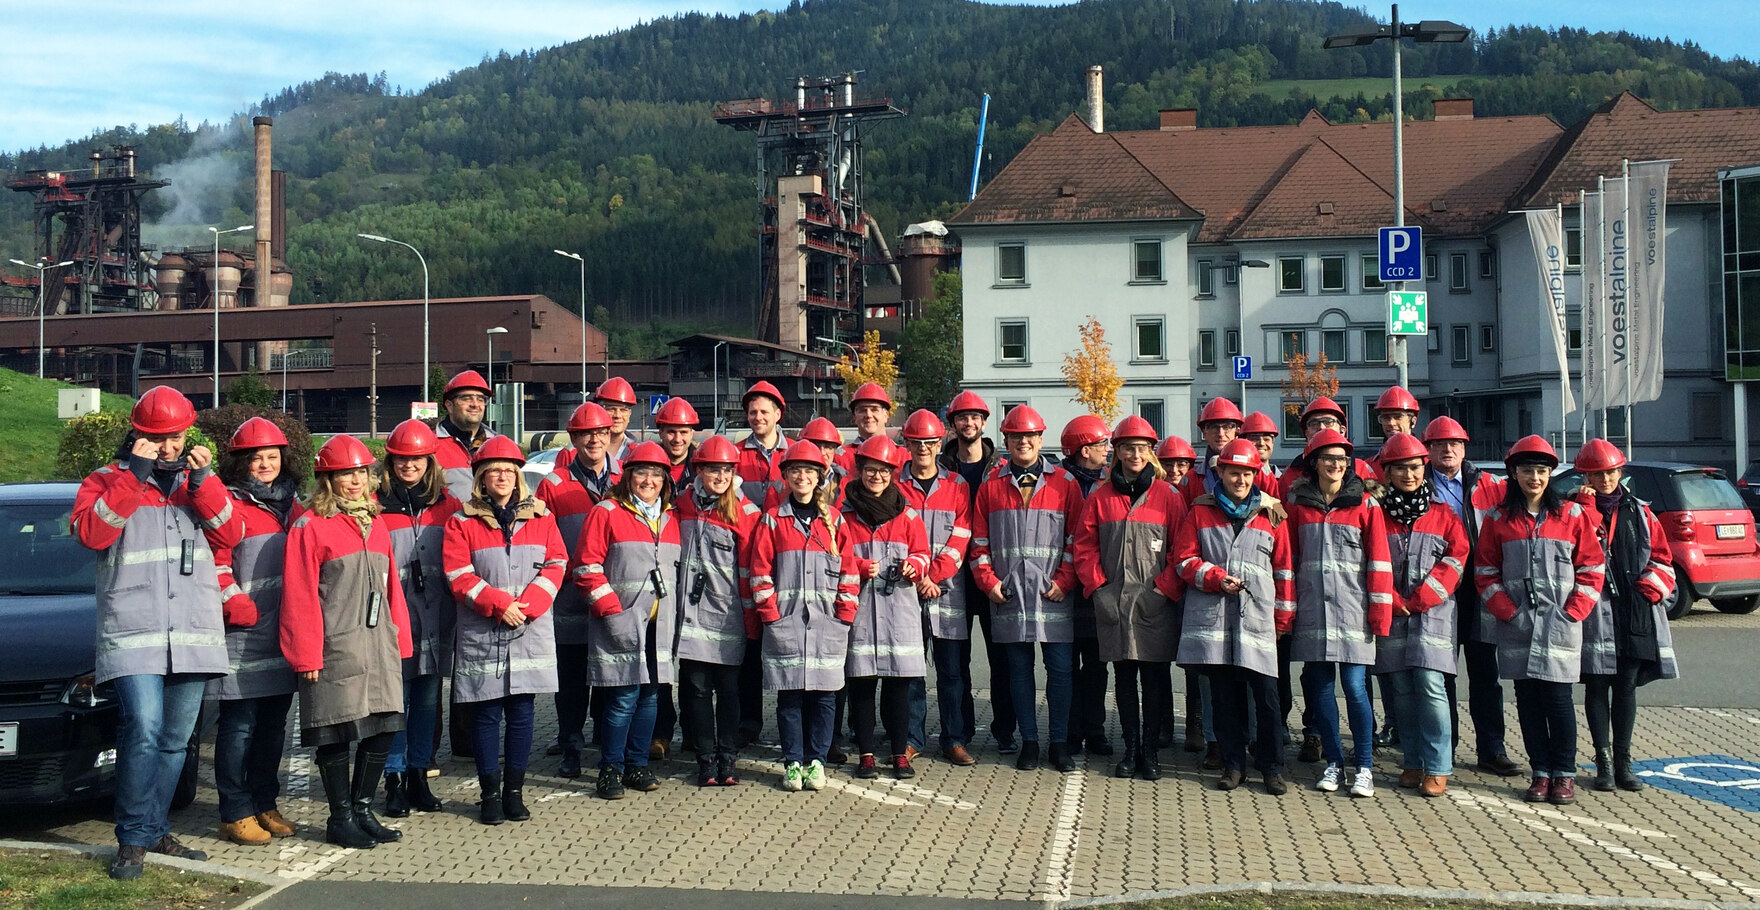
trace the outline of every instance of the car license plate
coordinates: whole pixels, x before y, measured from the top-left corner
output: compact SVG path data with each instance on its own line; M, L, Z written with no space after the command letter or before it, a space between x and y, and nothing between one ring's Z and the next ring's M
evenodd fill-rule
M16 756L18 749L18 740L19 724L15 723L0 724L0 757Z
M1717 525L1716 532L1716 537L1720 540L1738 540L1744 538L1745 525L1729 524Z

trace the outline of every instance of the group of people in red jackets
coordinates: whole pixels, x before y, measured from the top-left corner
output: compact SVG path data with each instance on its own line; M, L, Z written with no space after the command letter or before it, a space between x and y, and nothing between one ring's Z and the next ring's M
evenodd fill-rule
M407 420L388 437L384 465L355 437L335 435L318 450L310 496L280 428L260 417L239 426L222 458L185 442L194 407L169 387L143 395L118 460L86 478L75 507L74 529L100 558L100 674L121 700L115 876L136 876L144 852L196 855L168 833L168 744L186 741L204 688L221 702L215 759L223 836L246 845L294 833L276 807L287 715L298 696L301 745L313 747L330 810L326 840L363 850L402 837L375 810L380 783L387 817L441 809L428 781L449 678L456 752L475 757L484 825L530 818L523 796L540 694L555 698L559 776L581 775L589 720L598 755L595 793L610 800L661 786L651 769L681 724L703 788L741 784L740 752L762 736L764 695L773 695L784 791L822 790L831 764L850 763L853 778L912 777L927 744L928 666L935 665L939 757L955 767L977 763L971 645L982 631L991 674L992 742L1021 769L1076 770L1078 754L1117 756L1115 775L1155 781L1175 730L1172 667L1185 670L1185 742L1231 791L1243 783L1249 755L1271 794L1287 792L1283 759L1296 662L1304 696L1302 761L1324 761L1316 789L1372 797L1376 721L1367 681L1378 678L1402 755L1399 784L1431 797L1445 792L1455 750L1454 673L1464 648L1479 768L1507 777L1521 772L1504 747L1501 679L1512 681L1532 773L1527 799L1565 804L1575 798L1576 732L1571 685L1584 681L1600 789L1642 787L1630 768L1636 686L1677 673L1665 615L1675 588L1666 542L1650 509L1623 489L1619 449L1592 439L1576 457L1587 483L1568 501L1549 482L1560 458L1540 436L1521 439L1506 454L1507 480L1483 474L1463 457L1468 435L1452 418L1436 417L1416 436L1417 400L1395 387L1377 402L1385 443L1371 458L1358 457L1336 402L1317 397L1297 415L1307 442L1282 471L1271 465L1279 424L1217 397L1197 417L1203 451L1130 415L1111 427L1087 415L1062 428L1060 460L1042 452L1047 424L1031 406L1015 406L1000 420L1002 451L984 434L992 412L980 395L962 391L941 415L918 409L890 436L893 401L871 382L851 396L855 440L816 417L791 441L779 431L786 399L765 381L743 395L750 435L697 439L695 410L674 398L656 415L660 442L629 438L634 389L615 377L572 414L554 471L532 490L519 445L484 426L490 387L468 370L447 383L439 426ZM1123 741L1115 748L1104 724L1110 687ZM1354 751L1343 754L1337 693L1341 688Z

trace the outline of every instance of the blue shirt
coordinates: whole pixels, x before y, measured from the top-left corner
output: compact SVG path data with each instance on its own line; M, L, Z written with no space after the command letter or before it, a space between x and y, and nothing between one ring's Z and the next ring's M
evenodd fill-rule
M1432 474L1433 501L1439 502L1451 508L1460 519L1466 520L1466 505L1464 497L1463 472L1452 478L1447 477L1438 472Z

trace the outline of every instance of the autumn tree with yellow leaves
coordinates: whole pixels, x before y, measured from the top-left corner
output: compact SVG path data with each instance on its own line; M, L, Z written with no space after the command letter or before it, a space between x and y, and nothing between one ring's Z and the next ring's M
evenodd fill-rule
M844 394L846 401L864 383L872 382L882 387L895 399L895 409L904 406L894 389L899 373L896 358L896 351L882 348L879 330L869 330L864 334L863 343L856 348L859 355L853 362L847 353L840 358L835 370L844 383Z
M1071 400L1082 405L1092 414L1100 417L1110 425L1123 409L1118 394L1124 383L1118 375L1110 343L1106 340L1104 328L1095 316L1090 315L1079 329L1082 347L1065 355L1062 371L1067 385L1077 390Z
M1306 354L1297 353L1291 356L1286 362L1289 374L1282 382L1284 398L1294 400L1284 402L1283 409L1288 415L1297 415L1314 399L1323 396L1336 396L1339 385L1336 367L1330 363L1323 352L1310 367Z

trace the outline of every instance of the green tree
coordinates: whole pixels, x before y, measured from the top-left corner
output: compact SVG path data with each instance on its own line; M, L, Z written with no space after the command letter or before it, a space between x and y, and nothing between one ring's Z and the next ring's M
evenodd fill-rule
M277 401L276 393L253 367L233 380L227 389L226 399L229 404L239 404L262 408L273 407Z
M427 390L426 401L438 401L441 395L448 378L442 368L434 365L430 370L427 381Z
M924 301L922 315L907 325L900 337L899 347L901 354L900 378L913 405L939 412L959 390L963 382L962 281L958 269L935 274L933 296Z

